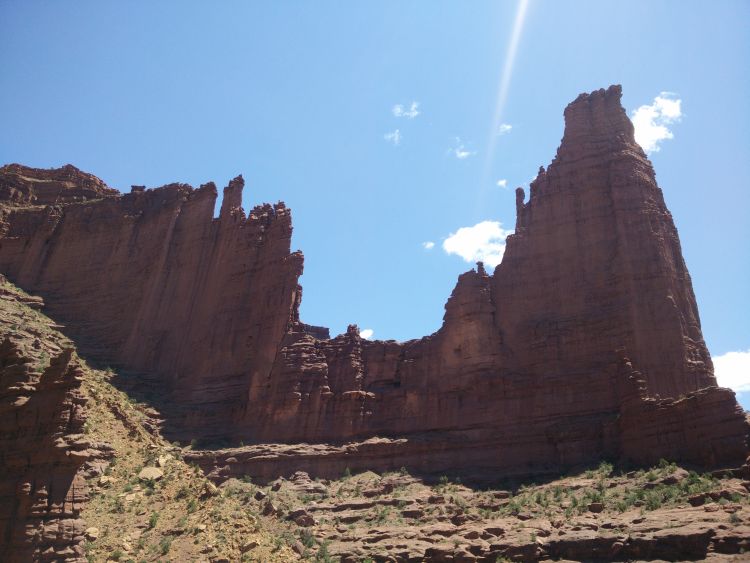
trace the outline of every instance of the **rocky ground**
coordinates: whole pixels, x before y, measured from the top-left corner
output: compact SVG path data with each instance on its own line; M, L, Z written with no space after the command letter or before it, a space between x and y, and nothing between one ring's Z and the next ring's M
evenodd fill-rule
M380 475L368 472L331 481L316 481L301 472L261 488L250 483L231 478L219 487L225 495L244 499L268 517L278 518L277 532L302 558L348 562L371 561L440 561L473 562L556 560L696 560L705 558L739 560L750 558L750 520L749 481L727 476L695 473L665 462L658 467L621 474L604 462L598 468L543 484L526 484L512 490L475 490L445 478L430 486L404 472Z
M92 370L83 387L91 398L87 428L91 435L108 442L114 447L115 455L109 464L102 467L101 474L90 477L91 499L81 514L89 526L87 530L86 554L90 561L270 561L288 561L295 558L291 549L278 540L274 532L275 524L259 517L256 507L235 496L226 494L205 478L199 469L182 461L182 451L146 430L154 413L146 407L134 403L108 383L111 373Z
M487 562L553 560L748 560L750 556L750 485L743 472L698 473L664 461L655 468L626 472L606 464L544 483L512 483L486 490L466 486L447 476L429 484L405 471L384 474L346 472L335 480L312 479L301 471L260 485L250 477L230 478L216 485L183 459L192 448L169 444L158 434L158 413L111 386L112 370L95 370L85 364L81 390L87 399L83 441L96 445L103 454L85 464L83 473L89 486L88 500L73 511L85 521L85 557L90 561L254 561L263 562L303 560L352 562L419 561ZM72 344L60 327L41 313L41 301L4 282L0 294L0 340L10 333L15 341L28 343L41 365Z

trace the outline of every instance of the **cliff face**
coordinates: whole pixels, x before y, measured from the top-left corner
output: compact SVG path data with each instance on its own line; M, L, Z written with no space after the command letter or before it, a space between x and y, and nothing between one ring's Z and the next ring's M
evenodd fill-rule
M633 127L620 104L621 88L615 87L581 96L566 108L564 137L553 162L546 171L542 168L530 189L530 200L523 204L523 190L517 191L517 233L509 238L506 255L493 280L493 294L499 307L498 324L513 351L518 369L527 370L533 357L533 369L540 373L574 374L609 362L613 350L622 350L644 377L650 394L673 396L715 384L712 364L703 340L690 278L682 257L677 232L655 180L653 168L633 137Z
M211 183L196 189L176 183L153 191L135 187L131 193L117 198L99 192L85 202L40 207L16 206L6 209L6 234L0 243L0 269L19 285L47 297L49 313L70 326L70 334L80 340L88 354L135 372L159 374L157 393L172 392L171 400L181 406L181 437L202 436L192 425L203 428L203 436L210 436L212 428L223 430L228 416L243 400L248 381L267 377L290 318L302 264L301 254L290 254L291 218L284 204L258 206L246 217L239 203L244 182L239 176L225 188L220 218L212 219L217 190ZM16 166L3 167L0 186L23 184L34 171ZM54 171L42 175L33 185L59 174Z
M0 278L0 439L0 560L5 562L46 561L85 561L83 546L84 524L79 515L89 493L82 472L92 460L106 457L107 445L90 442L84 435L85 408L86 401L81 391L83 370L69 343L50 336L50 326L23 304L39 306L41 300L32 301L8 287L4 279Z
M491 276L481 266L461 276L447 304L443 327L433 335L406 343L361 340L355 326L336 338L299 320L301 253L290 253L291 217L283 204L256 207L247 218L240 207L242 180L238 177L226 189L219 219L211 218L217 190L210 183L197 190L178 184L116 197L99 191L85 201L44 207L6 201L4 238L0 239L0 269L19 285L44 295L52 315L67 323L88 351L133 371L154 374L150 384L179 407L164 411L167 432L178 439L221 438L236 442L352 442L352 447L303 454L283 450L277 459L250 448L245 455L196 456L208 469L229 459L262 472L257 463L307 463L319 469L407 467L426 472L467 469L477 473L553 471L606 456L639 461L659 456L709 465L739 464L745 456L747 426L732 393L716 388L677 234L648 160L633 138L633 128L620 104L621 88L617 86L578 97L565 111L566 130L555 160L533 181L528 203L522 190L517 191L517 229L508 241L504 260ZM0 186L21 184L35 174L15 166L0 170ZM700 443L679 428L697 427L708 429Z

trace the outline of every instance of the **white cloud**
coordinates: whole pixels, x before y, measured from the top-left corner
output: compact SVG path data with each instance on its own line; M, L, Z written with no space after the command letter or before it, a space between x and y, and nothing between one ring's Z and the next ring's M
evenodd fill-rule
M397 129L392 132L384 134L384 139L389 142L391 142L394 146L398 146L401 141L401 134L399 129Z
M668 92L661 92L651 105L642 105L631 113L631 117L635 130L635 139L646 153L658 152L662 141L674 138L669 126L680 121L682 115L681 106L681 99L676 98L675 94Z
M715 373L719 386L724 387L728 387L737 392L745 392L750 391L750 348L746 351L733 351L713 358Z
M442 247L446 253L458 255L467 262L482 261L492 269L501 262L505 247L505 238L513 232L503 229L500 221L483 221L471 227L463 227L452 233L443 241Z
M423 248L427 250L431 250L433 247L434 249L435 243L432 241L427 241L422 243Z
M374 332L372 329L367 328L360 331L359 335L360 337L365 339L369 339L373 336Z
M496 185L499 187L503 188L507 188L507 179L501 179L497 181Z
M419 115L420 115L420 111L418 110L419 102L413 101L410 105L408 109L405 109L404 105L400 104L393 105L392 112L395 117L405 117L409 119L413 119Z
M499 126L497 134L500 135L500 136L511 132L512 128L512 125L505 123L503 123Z
M457 159L463 160L476 154L476 151L471 151L467 149L465 145L459 137L455 138L456 143L455 147L448 150L448 154L453 154Z

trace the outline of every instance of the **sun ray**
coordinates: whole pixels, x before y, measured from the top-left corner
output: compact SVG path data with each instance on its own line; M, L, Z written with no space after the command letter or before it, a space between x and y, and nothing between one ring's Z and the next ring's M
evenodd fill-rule
M498 135L507 99L517 53L524 26L529 0L519 0L509 43L498 87L498 93L486 152L485 163L482 185L479 192L478 207L483 207L483 197L489 183L489 177L494 159L494 154Z

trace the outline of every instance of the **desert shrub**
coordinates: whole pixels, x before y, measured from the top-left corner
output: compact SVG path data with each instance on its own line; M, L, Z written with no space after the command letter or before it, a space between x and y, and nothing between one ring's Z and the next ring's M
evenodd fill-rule
M664 473L672 473L677 469L677 465L662 458L658 463L658 468Z
M172 536L164 536L161 540L159 544L159 550L162 555L166 555L170 551L172 542L173 540Z
M434 490L445 493L456 488L454 485L457 485L461 483L460 477L452 481L447 475L443 475L439 477L437 485L432 486Z
M159 517L159 513L155 511L150 514L148 525L149 525L149 529L152 529L156 527Z
M313 534L309 529L301 528L298 532L298 536L301 542L306 548L310 548L314 546L316 542L315 543L315 538Z
M645 505L646 510L655 510L661 507L664 503L665 499L662 490L655 489L648 492L645 496Z
M328 542L322 542L315 557L316 562L325 563L333 563L333 560L330 555L328 551Z
M556 485L553 489L553 496L556 502L560 502L562 498L564 491L563 487L559 485Z

